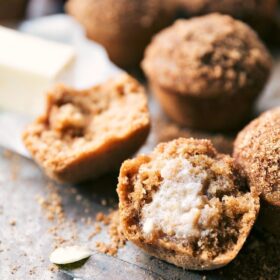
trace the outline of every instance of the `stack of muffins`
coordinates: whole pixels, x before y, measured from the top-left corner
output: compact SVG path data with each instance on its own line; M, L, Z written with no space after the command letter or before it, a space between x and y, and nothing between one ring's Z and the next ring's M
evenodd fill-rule
M103 44L113 62L125 68L142 66L152 92L169 118L179 126L211 132L237 131L251 119L256 100L266 85L272 69L272 57L259 36L265 37L277 7L277 0L246 1L234 0L211 1L207 0L145 0L141 1L135 0L69 0L66 10L84 26L89 38ZM235 139L233 156L219 154L209 140L181 139L161 144L150 154L125 161L121 167L118 189L121 221L126 237L150 254L187 269L203 270L221 267L233 260L241 249L254 224L260 208L259 225L274 234L280 235L280 108L265 113L245 127ZM83 132L69 136L74 144L87 135L88 150L79 153L79 164L75 164L75 182L97 176L119 167L124 158L138 149L147 137L150 124L143 87L127 76L120 84L114 82L108 91L108 96L113 92L111 99L102 96L102 87L107 88L112 82L90 90L80 99L73 97L70 103L65 98L48 111L57 110L72 102L87 118L83 125ZM118 125L130 135L135 122L139 123L141 141L136 137L115 137L119 147L131 146L129 153L117 153L115 147L108 142L114 133L108 132L108 125L102 131L106 131L106 149L97 148L91 143L98 140L104 146L104 139L95 133L89 123L95 124L95 107L88 102L86 113L82 105L86 98L94 103L98 92L98 102L108 104L98 111L98 123L109 122L113 114L118 118ZM58 138L63 146L70 145L62 130L59 135L48 124L42 127L40 120L40 134L36 122L25 134L25 142L35 158L44 168L48 168L49 158L39 158L37 148L29 140L36 136L35 142L46 140L46 126L54 139ZM127 109L130 113L127 122L123 124L123 116L118 109L120 104L128 104ZM179 19L172 25L178 6L189 19ZM101 168L110 158L110 154L114 154L114 167ZM132 95L143 101L143 107L132 103ZM73 167L65 166L68 177L72 179ZM87 167L87 172L80 176L79 166ZM92 168L97 158L96 154L104 161ZM52 176L63 181L63 174ZM69 128L68 121L63 117L63 122ZM72 148L71 159L75 156Z

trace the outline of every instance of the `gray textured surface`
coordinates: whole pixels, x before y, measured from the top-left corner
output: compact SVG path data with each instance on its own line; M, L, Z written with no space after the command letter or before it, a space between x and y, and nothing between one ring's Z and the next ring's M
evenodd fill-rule
M94 250L95 241L107 241L106 229L89 241L88 236L93 230L93 221L91 221L99 211L108 212L108 207L103 207L101 202L104 198L113 204L117 202L116 192L117 174L108 175L96 181L76 186L51 185L49 181L32 161L13 154L8 154L0 149L0 280L21 279L45 279L66 280L71 279L61 272L51 269L48 257L58 240L65 239L64 244L70 244L85 245ZM188 272L148 256L129 243L123 248L119 250L118 258L137 265L131 266L125 262L120 262L113 258L100 255L92 256L81 269L67 270L69 274L86 279L123 279L123 273L127 271L128 279L159 279L159 276L148 276L139 267L153 271L165 279L206 279L235 279L280 279L280 248L279 241L255 229L239 256L229 265L224 269L203 273ZM142 152L149 151L157 142L180 136L200 136L187 131L183 131L173 125L166 124L159 121L158 108L152 105L154 116L154 129L147 144L143 147ZM49 221L46 212L38 202L42 199L53 201L52 193L55 192L57 198L61 199L65 218ZM278 66L272 82L269 86L265 98L262 98L259 108L262 109L280 104L278 95L279 87L278 76L280 70ZM219 137L214 137L214 141L222 151L230 151L230 141L226 140L226 146ZM135 271L138 278L132 276Z

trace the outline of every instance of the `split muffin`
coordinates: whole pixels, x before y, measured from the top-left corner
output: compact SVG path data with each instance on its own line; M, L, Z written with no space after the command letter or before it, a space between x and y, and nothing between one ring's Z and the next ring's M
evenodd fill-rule
M128 67L135 66L141 61L144 50L153 35L161 29L169 25L173 21L175 10L172 3L168 0L88 0L69 0L66 7L68 13L78 20L85 28L89 38L103 45L106 49L112 61L122 67Z
M167 114L174 120L182 125L194 128L214 131L235 129L243 123L249 116L255 100L262 90L268 79L271 69L271 56L254 31L245 24L228 16L212 14L188 20L178 20L175 24L156 35L146 51L142 65L153 91Z
M102 84L89 89L80 91L61 85L55 87L47 96L45 113L34 121L26 130L23 135L23 142L35 160L51 178L61 182L79 182L91 178L95 178L110 171L117 170L125 159L134 153L145 141L149 132L150 122L145 91L136 80L125 74L121 75Z
M239 164L243 167L249 180L249 184L251 189L258 192L261 198L261 207L259 221L262 226L275 234L280 235L280 107L266 112L252 122L240 132L234 144L234 156Z
M277 0L249 0L245 1L241 0L214 0L216 1L208 0L178 0L179 5L188 17L196 16L217 12L230 15L234 17L242 20L246 22L254 28L262 37L266 37L269 35L270 29L271 24L273 24L273 20L276 16L277 6Z
M126 237L149 254L186 269L203 270L208 270L222 267L234 259L243 245L255 221L259 207L258 197L248 190L245 178L231 157L217 153L210 141L180 138L160 145L148 156L139 156L134 159L125 161L121 167L117 191L120 199L119 208L122 226Z

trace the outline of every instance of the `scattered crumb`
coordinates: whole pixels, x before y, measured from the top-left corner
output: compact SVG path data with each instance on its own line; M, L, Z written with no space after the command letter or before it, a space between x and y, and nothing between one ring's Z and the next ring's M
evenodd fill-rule
M102 229L100 225L101 224L96 223L95 226L94 230L89 234L88 239L89 240L90 240L99 233L100 233Z
M10 272L12 273L10 274L15 274L20 268L22 266L18 265L13 265L15 266L12 266Z
M53 272L57 272L58 271L58 267L56 265L52 264L50 266L49 264L49 268L48 266L49 271Z
M104 199L101 200L101 205L103 206L107 206L108 202L107 204L107 201Z
M96 217L97 222L102 222L103 224L108 226L108 233L110 238L110 242L106 243L98 241L96 243L96 248L99 252L111 255L113 256L118 254L118 249L124 247L126 243L126 239L123 234L120 223L119 218L119 214L117 210L110 213L107 216L103 213L98 213Z
M12 220L8 223L12 226L15 226L16 225L16 221L14 220Z

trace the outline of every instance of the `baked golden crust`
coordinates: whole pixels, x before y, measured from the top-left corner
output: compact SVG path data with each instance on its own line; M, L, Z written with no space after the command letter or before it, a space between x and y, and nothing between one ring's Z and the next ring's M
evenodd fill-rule
M260 36L264 39L268 41L273 41L273 38L271 38L271 28L273 28L274 22L276 17L277 5L277 0L249 0L245 1L239 0L219 0L215 1L209 0L178 0L178 5L184 12L186 16L190 17L202 15L211 13L216 12L230 15L247 23L255 30L257 31Z
M144 49L149 42L152 36L161 29L167 26L172 22L174 14L174 9L168 0L117 0L119 1L111 0L69 0L66 7L69 14L76 18L85 28L89 38L102 44L107 50L112 61L123 67L135 66L142 58Z
M263 202L263 206L260 217L263 222L268 229L275 233L280 234L280 226L279 222L280 214L280 107L264 112L260 117L259 117L253 121L238 134L234 144L234 156L237 161L244 169L248 177L250 187L260 195Z
M107 172L117 169L126 158L135 152L145 141L149 131L150 123L147 101L144 90L137 81L125 74L121 74L120 76L87 90L78 91L62 85L55 87L47 96L46 112L27 128L23 135L23 142L35 160L45 171L50 177L62 182L79 182L91 178L97 177Z
M250 114L255 100L262 90L271 72L272 62L270 55L253 30L245 24L228 16L216 14L209 15L189 20L179 20L172 26L160 32L153 40L146 50L142 65L154 92L167 114L174 120L182 125L198 129L217 131L222 130L231 130L239 128L246 120Z
M119 206L120 214L125 236L131 241L152 255L160 258L176 265L187 269L204 270L214 269L225 265L235 258L246 239L255 221L259 208L258 197L247 189L246 180L239 168L229 156L218 154L209 140L179 139L159 145L150 155L138 157L124 162L120 171L118 188L117 189L120 201ZM179 160L183 159L183 169L177 173L185 172L190 162L193 168L188 176L206 174L202 183L202 188L199 193L203 201L198 208L199 217L195 217L190 231L190 224L184 223L178 227L180 219L186 217L189 212L182 212L181 216L172 217L175 226L171 226L171 231L166 230L168 224L153 223L152 229L146 226L145 217L146 213L155 217L168 208L170 204L165 201L157 201L156 196L165 188L164 181L164 162L170 160ZM182 203L175 193L169 196L168 200L176 199L171 211L175 213ZM176 179L174 183L168 182L168 193L176 188ZM154 212L147 211L154 201L157 203ZM196 207L192 203L198 199L194 197L191 201L191 212ZM164 221L170 213L164 212ZM170 171L175 166L171 165L166 169ZM176 170L170 178L176 178ZM205 213L209 214L209 221L205 217ZM192 192L183 197L188 198ZM152 231L146 233L147 228ZM195 176L195 185L198 182Z
M216 14L213 14L187 20L178 20L175 24L170 27L165 29L155 36L145 53L145 57L142 64L144 70L149 80L166 90L171 90L179 94L191 96L199 96L203 98L227 95L235 95L239 93L246 94L246 90L253 91L257 95L263 87L269 75L272 65L272 61L269 53L256 34L252 29L245 24L228 16Z

